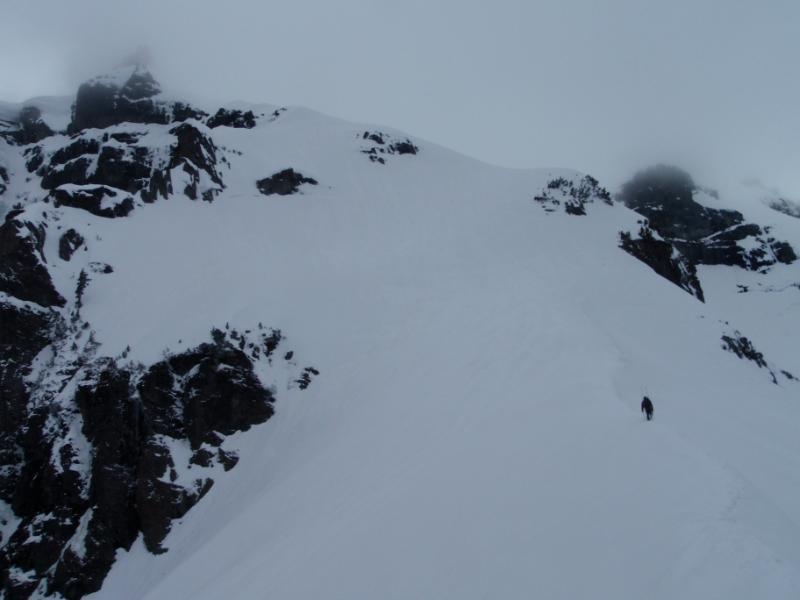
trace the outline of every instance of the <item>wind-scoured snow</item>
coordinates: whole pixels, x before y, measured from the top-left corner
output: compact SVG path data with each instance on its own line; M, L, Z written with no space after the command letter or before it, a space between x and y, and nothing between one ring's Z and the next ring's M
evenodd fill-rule
M738 294L736 284L785 285L799 280L797 265L777 265L767 276L728 267L702 267L705 305L616 247L619 230L635 230L639 216L620 205L591 204L586 217L544 212L532 199L552 178L578 176L565 170L524 171L495 168L417 139L418 155L386 155L386 165L373 162L362 152L364 127L294 107L249 129L214 128L213 139L230 164L220 172L227 188L211 203L176 197L137 207L127 218L109 219L64 207L61 228L76 227L88 242L68 263L57 258L57 236L49 234L45 254L57 288L69 295L81 270L95 260L113 265L113 273L91 275L80 314L94 329L100 353L148 363L205 341L211 328L279 324L298 353L322 372L308 390L286 389L270 422L226 439L226 448L239 451L240 462L177 524L165 540L167 554L151 555L139 540L119 558L96 598L211 599L223 597L299 599L513 598L791 599L800 587L800 384L786 380L775 386L757 366L721 349L721 335L738 328L778 366L800 375L798 288ZM290 168L319 182L288 196L261 196L255 181ZM799 232L789 218L757 205L758 220L794 244ZM655 422L644 423L637 405L646 392L655 402Z

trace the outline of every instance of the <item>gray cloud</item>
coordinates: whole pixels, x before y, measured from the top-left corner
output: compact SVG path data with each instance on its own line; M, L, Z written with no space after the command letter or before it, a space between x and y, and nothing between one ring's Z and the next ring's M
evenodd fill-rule
M800 4L795 1L679 0L553 0L537 1L407 0L400 2L354 0L261 2L196 0L191 2L142 0L135 3L90 0L9 2L1 9L5 24L0 45L0 98L18 101L37 94L73 93L80 80L105 69L141 43L151 47L162 83L191 96L217 102L239 99L308 106L343 118L391 125L487 161L512 167L569 166L594 173L615 184L637 167L656 160L676 161L709 178L755 176L800 197L800 81L795 74L800 46Z

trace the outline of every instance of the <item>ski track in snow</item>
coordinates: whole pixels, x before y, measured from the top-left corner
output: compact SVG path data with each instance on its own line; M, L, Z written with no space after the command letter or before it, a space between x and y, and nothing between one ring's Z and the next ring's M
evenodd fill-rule
M125 219L103 219L75 209L63 209L62 227L79 226L89 245L68 264L57 259L57 236L49 234L46 252L56 284L68 296L81 267L98 260L113 265L114 273L92 276L82 312L97 333L102 352L115 357L130 345L130 358L148 363L206 340L211 327L280 327L301 360L322 370L308 391L282 390L274 419L226 441L242 458L168 534L165 555L149 555L140 540L117 561L97 598L216 599L223 597L299 599L514 598L790 599L800 590L800 458L798 386L775 386L755 367L719 349L723 318L764 333L755 343L799 372L789 341L798 339L797 299L775 294L736 296L735 283L757 275L721 268L701 273L710 303L702 304L617 248L617 231L636 228L637 215L620 206L591 205L587 218L545 213L530 199L551 178L571 171L511 171L485 165L422 141L419 156L387 156L387 165L372 164L361 151L363 128L298 108L252 130L217 128L215 143L230 151L225 192L211 204L176 197L138 208ZM290 167L320 182L291 197L260 196L254 181ZM644 390L655 400L655 422L644 424L637 408ZM787 220L778 235L799 237ZM781 314L762 329L758 316Z

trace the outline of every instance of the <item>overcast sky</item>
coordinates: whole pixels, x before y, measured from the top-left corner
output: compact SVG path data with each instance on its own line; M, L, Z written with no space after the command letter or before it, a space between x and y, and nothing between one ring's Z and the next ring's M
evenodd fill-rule
M800 198L800 0L405 0L285 0L281 2L234 0L1 0L0 99L19 101L35 95L72 94L81 80L108 67L140 45L148 45L163 84L218 103L237 99L306 106L343 118L392 126L492 163L511 167L566 166L593 173L613 185L635 168L656 160L676 162L701 173L724 173L732 177L755 176Z

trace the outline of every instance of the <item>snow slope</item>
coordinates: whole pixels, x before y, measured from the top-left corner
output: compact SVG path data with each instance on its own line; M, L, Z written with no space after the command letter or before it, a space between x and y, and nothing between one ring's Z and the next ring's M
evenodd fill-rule
M221 597L298 599L437 598L796 598L800 583L800 385L772 383L765 371L720 349L720 335L738 326L781 368L800 374L800 355L791 349L800 332L798 291L737 295L736 282L799 280L796 264L760 276L729 267L706 268L702 275L709 302L704 305L617 248L617 232L636 228L637 214L617 205L593 204L585 217L545 212L531 199L551 178L571 172L504 170L418 140L419 154L386 156L386 165L369 161L362 132L376 129L339 121L302 109L290 109L274 120L261 119L255 129L214 128L213 137L230 162L225 190L212 204L176 197L139 207L125 219L105 219L69 208L62 227L79 223L94 234L88 250L68 263L58 260L53 235L45 252L58 289L73 290L79 268L97 260L113 265L114 273L93 278L84 298L84 316L94 328L103 353L114 357L130 345L132 359L147 362L203 341L212 326L280 325L295 350L322 372L307 391L285 390L272 420L232 439L242 459L168 534L166 555L150 555L139 540L129 553L122 552L97 598L216 599ZM261 196L254 181L290 167L320 182L292 196ZM656 422L643 423L637 407L644 391L654 399ZM798 238L797 226L771 211L786 237ZM407 136L380 128L398 140Z

